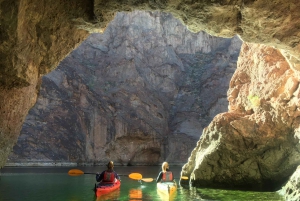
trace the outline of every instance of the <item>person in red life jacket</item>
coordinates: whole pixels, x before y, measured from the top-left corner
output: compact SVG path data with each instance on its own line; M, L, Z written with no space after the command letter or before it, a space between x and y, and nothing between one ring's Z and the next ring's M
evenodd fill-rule
M159 174L156 180L157 184L159 182L172 182L174 180L172 171L169 170L169 164L167 162L163 162L162 166L162 170Z
M119 176L118 175L113 169L114 166L113 161L109 161L107 165L107 170L103 171L101 174L97 173L96 176L96 181L99 182L103 183L112 184L116 182L118 181L116 180L120 180Z

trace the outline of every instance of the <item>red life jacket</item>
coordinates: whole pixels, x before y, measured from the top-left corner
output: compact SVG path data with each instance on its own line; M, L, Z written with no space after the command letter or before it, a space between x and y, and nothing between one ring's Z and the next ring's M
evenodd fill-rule
M114 172L110 172L106 171L105 170L102 182L114 183L115 179L115 175Z
M168 171L166 172L164 172L162 176L162 181L164 182L168 182L173 181L173 176L172 172Z

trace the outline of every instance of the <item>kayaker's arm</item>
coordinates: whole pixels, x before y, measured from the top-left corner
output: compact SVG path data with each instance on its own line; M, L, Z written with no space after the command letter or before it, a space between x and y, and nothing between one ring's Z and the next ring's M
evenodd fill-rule
M102 180L103 180L104 176L104 170L101 174L97 173L96 176L96 181L99 182Z
M119 175L115 172L114 171L115 177L116 179L120 180L120 179Z
M157 183L161 181L163 173L161 172L160 172L156 180Z

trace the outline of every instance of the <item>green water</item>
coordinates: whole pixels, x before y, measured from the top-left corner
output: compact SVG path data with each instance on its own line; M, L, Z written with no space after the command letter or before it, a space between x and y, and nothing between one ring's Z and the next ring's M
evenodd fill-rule
M74 177L68 175L67 172L74 167L61 167L56 168L52 167L36 168L31 168L26 167L22 168L4 168L1 170L0 183L0 201L89 201L112 200L144 200L148 201L165 200L156 192L156 182L142 183L130 179L126 176L121 176L122 185L120 189L114 192L98 198L95 197L93 190L95 182L95 175L91 174L86 174ZM264 192L255 192L235 191L197 188L191 187L185 187L179 186L176 194L172 200L185 201L209 200L230 201L282 201L284 199L276 193ZM155 178L161 168L155 165L150 167L114 167L119 174L128 174L133 172L137 172L142 174L144 178ZM87 173L94 173L99 172L105 167L75 167ZM181 167L172 167L174 174L179 176Z

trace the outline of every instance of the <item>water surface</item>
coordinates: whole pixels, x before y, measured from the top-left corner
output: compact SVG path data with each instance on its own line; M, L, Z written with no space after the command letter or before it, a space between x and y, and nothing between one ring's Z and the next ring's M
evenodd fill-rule
M101 172L106 167L18 167L12 168L6 167L1 170L0 183L0 201L87 201L116 200L120 201L135 200L156 201L165 199L156 190L156 185L155 181L150 183L146 182L141 183L126 176L121 176L122 185L120 189L112 193L96 198L93 191L95 183L95 174L86 174L79 176L69 176L67 172L71 169L79 169L87 173L92 173ZM236 191L200 188L179 186L177 192L171 200L178 201L196 201L200 200L211 201L269 201L283 201L284 199L275 192L256 192ZM160 170L159 166L141 167L114 167L119 174L129 174L133 172L141 173L144 178L155 178ZM181 167L173 167L172 170L178 183Z

